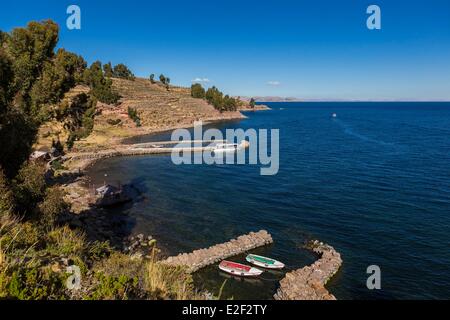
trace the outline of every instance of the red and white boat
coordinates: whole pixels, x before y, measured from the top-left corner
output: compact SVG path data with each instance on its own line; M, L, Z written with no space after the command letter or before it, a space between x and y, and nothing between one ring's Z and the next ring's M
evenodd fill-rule
M238 263L223 260L219 265L219 269L223 271L232 275L246 277L255 277L260 275L264 272L263 271L254 267L249 266Z

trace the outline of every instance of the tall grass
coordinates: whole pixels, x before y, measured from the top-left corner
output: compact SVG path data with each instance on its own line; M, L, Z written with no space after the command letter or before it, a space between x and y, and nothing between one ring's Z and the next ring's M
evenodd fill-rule
M156 240L150 243L153 246L150 260L147 265L146 280L145 278L146 289L154 299L169 299L182 300L201 299L202 297L196 292L194 288L192 276L186 272L186 268L180 267L169 266L160 262L155 259L155 254L158 249L156 247Z

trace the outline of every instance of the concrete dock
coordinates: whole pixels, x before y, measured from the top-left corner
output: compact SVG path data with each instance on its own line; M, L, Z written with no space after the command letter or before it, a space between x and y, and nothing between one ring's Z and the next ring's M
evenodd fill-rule
M191 253L184 253L174 257L170 257L161 262L173 266L186 266L189 273L192 273L211 264L217 263L224 259L241 254L258 247L273 243L272 237L266 230L262 230L256 233L252 232L246 235L243 235L231 240L228 242L212 246L208 248L196 250Z
M74 153L69 156L62 157L64 161L71 160L75 161L78 160L95 160L113 157L122 156L152 155L159 154L170 154L173 152L188 152L192 153L213 151L214 147L211 145L198 147L194 144L211 143L224 143L227 141L219 140L214 141L210 140L201 140L199 141L165 141L145 143L129 145L122 145L112 149L95 152ZM169 145L182 144L191 144L191 146L179 147L170 147ZM244 149L249 147L249 143L244 140L243 145Z

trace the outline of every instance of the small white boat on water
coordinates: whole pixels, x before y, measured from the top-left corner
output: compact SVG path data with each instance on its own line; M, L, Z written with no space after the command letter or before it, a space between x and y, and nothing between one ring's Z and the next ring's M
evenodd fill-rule
M246 277L255 277L260 275L264 272L262 270L249 266L238 263L223 260L219 265L219 269L229 274L237 276Z
M283 269L285 266L282 262L269 258L257 255L251 254L249 254L246 258L247 261L252 264L261 267L269 269Z
M237 151L242 147L240 146L242 145L238 144L222 143L224 144L219 144L215 145L213 151L215 154L232 153L236 152Z
M335 113L333 113L332 116L333 118L337 118L337 114Z

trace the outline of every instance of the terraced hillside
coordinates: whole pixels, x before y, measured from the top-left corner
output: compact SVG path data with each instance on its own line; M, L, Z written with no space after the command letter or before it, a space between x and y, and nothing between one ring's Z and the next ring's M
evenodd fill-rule
M113 79L113 87L122 97L117 105L108 105L101 103L97 104L98 114L95 118L93 133L85 139L76 142L73 151L91 151L109 148L119 143L124 138L183 127L191 127L195 121L201 120L205 122L244 118L240 112L227 112L221 113L215 109L204 100L192 98L190 94L190 89L170 86L169 90L159 82L152 84L149 80L137 78L133 81L122 79ZM40 137L35 149L48 150L52 140L59 137L63 142L67 136L60 123L48 123L42 127ZM140 118L141 126L137 126L135 122L128 117L128 107L137 109ZM78 86L67 95L68 99L76 93L89 91L88 87Z
M215 109L205 101L200 99L195 99L190 96L190 89L184 88L171 87L169 91L163 86L158 83L152 85L149 80L142 79L138 79L131 81L120 79L114 79L114 87L122 96L121 103L121 107L126 110L129 106L137 109L140 115L143 127L149 130L157 130L163 128L169 128L181 126L190 126L194 121L201 120L216 120L236 118L240 118L243 116L238 112L229 112L221 113Z

